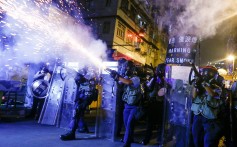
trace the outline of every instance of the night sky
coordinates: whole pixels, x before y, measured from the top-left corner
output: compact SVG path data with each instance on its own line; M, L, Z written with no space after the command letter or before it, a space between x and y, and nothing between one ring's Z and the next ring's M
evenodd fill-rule
M234 53L237 57L236 51L237 37L236 29L237 31L237 26L236 19L237 21L237 16L222 23L222 25L218 27L215 35L205 39L202 40L200 44L200 56L201 56L200 60L200 64L203 65L207 64L207 62L223 61L223 59L229 55L227 47L230 45L228 45L228 41L232 35L233 42L232 45L236 47L233 48L234 52Z
M226 56L227 52L226 53L227 49L226 48L227 40L221 36L218 35L211 38L205 40L200 43L200 64L203 65L207 64L207 62L213 62L221 60Z

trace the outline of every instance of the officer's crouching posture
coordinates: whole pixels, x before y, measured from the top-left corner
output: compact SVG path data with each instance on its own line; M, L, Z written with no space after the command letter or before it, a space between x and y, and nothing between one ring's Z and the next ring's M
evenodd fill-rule
M141 93L140 78L135 75L135 68L132 62L130 61L126 61L126 74L125 78L124 78L117 73L116 71L112 71L110 74L112 78L116 81L119 81L125 84L126 87L124 91L123 96L122 98L125 103L125 105L123 113L123 118L125 129L125 134L123 139L124 145L124 147L130 147L133 140L134 127L136 120L135 114L136 114L141 96L142 95Z
M221 94L222 90L220 86L216 82L215 78L218 73L216 68L211 66L207 66L200 68L200 71L201 77L196 79L193 91L193 97L191 109L194 113L192 129L193 139L195 147L217 147L222 131L222 127L220 121L218 117L222 106L224 102L221 98Z
M92 103L92 101L96 100L98 96L98 91L96 88L96 83L95 78L86 79L82 74L78 73L75 79L75 81L77 85L77 96L75 100L75 103L73 117L69 125L70 129L70 131L69 132L65 134L60 136L60 139L63 140L74 140L75 138L75 133L78 127L79 127L79 132L83 133L84 132L89 132L88 128L84 120L84 114L87 107L88 106Z

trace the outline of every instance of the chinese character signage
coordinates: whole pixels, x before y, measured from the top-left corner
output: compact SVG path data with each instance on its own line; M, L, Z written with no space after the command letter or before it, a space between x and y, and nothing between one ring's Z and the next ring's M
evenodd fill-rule
M185 66L190 66L190 62L194 62L195 58L195 56L197 49L197 41L198 41L197 37L190 35L185 35L181 36L175 36L170 38L169 40L168 49L167 47L166 62L168 64L173 64Z

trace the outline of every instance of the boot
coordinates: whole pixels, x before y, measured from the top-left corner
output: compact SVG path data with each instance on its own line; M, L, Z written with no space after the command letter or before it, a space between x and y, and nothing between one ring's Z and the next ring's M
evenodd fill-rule
M75 132L70 131L70 132L67 133L60 136L60 139L65 141L68 140L75 140Z

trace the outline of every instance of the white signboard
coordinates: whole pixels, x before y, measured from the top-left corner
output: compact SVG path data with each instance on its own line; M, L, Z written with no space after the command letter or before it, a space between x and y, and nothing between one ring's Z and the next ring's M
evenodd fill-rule
M171 77L173 79L179 79L183 80L188 81L189 75L191 68L192 67L184 66L172 66L171 70L172 68Z

